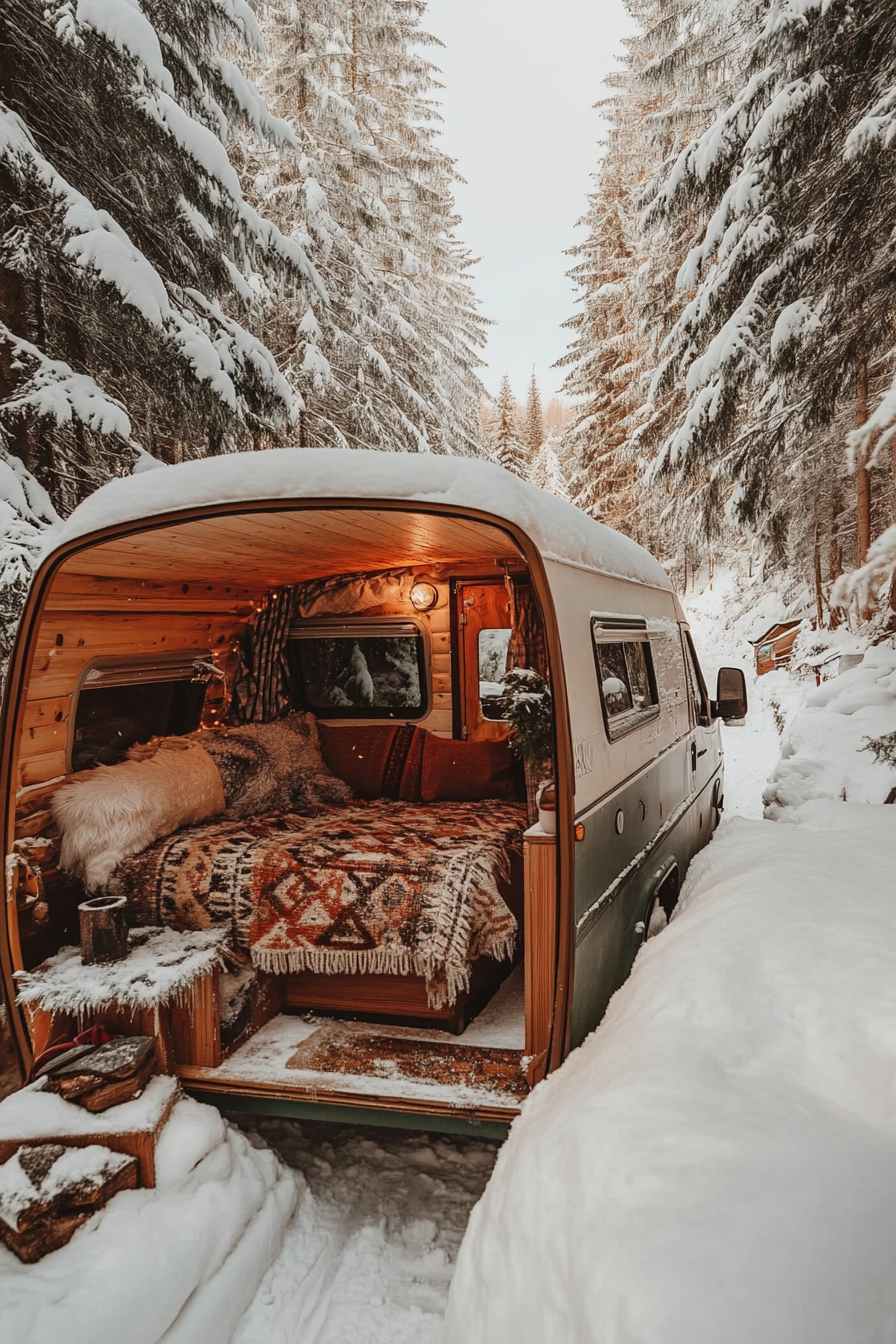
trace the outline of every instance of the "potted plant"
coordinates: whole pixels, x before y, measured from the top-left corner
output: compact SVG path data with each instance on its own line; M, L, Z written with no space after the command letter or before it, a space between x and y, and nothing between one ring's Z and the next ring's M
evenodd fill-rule
M550 688L540 674L531 669L513 668L503 676L502 716L511 728L510 746L515 755L522 760L525 772L530 824L538 817L537 794L540 786L549 782L553 774L554 734L553 708Z

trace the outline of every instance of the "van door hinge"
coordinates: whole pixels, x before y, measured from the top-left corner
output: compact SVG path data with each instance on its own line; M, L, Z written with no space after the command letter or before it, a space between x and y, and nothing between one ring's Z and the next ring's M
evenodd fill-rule
M468 740L468 725L464 724L461 730L461 740L465 741Z

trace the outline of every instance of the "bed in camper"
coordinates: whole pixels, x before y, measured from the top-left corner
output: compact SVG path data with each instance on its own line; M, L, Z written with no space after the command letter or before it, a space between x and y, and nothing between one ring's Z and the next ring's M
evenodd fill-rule
M743 712L740 700L709 701L678 603L660 566L636 546L490 464L376 454L288 450L161 469L101 488L61 529L35 579L11 660L0 744L5 790L7 914L0 949L24 1062L100 1019L125 1032L137 1022L136 989L102 1002L60 987L78 982L79 906L96 897L125 912L144 978L194 938L214 935L215 956L154 1021L166 1036L165 1065L199 1096L280 1113L378 1117L385 1122L502 1131L532 1087L596 1021L630 965L652 910L671 906L690 854L709 837L722 804L717 715ZM552 748L538 773L514 755L501 686L513 668L536 678L552 715ZM533 786L550 778L556 811L538 814Z

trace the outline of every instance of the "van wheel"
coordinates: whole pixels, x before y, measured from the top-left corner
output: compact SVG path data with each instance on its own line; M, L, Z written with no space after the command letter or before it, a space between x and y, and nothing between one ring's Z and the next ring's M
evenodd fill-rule
M665 928L668 922L667 915L657 893L651 900L644 921L643 941L660 932Z
M715 831L721 821L724 802L722 795L720 781L716 780L713 790L711 806L711 832Z
M680 884L678 868L675 864L659 886L654 898L660 905L665 913L666 921L670 919L677 904L680 891Z

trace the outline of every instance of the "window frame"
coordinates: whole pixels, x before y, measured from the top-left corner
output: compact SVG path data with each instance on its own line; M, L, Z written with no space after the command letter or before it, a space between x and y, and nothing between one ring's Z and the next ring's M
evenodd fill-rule
M694 719L693 727L710 727L712 722L709 694L693 641L689 627L682 623L681 628L685 666L685 674L688 680L691 693L689 697L690 709ZM697 684L696 689L702 702L702 712L695 702L693 678L696 674Z
M417 640L417 663L421 697L421 707L386 707L336 706L316 707L299 701L304 699L304 687L292 684L292 698L294 708L310 712L320 721L359 722L370 723L419 722L428 716L433 706L430 645L428 623L420 618L402 614L369 618L357 617L348 619L328 617L312 618L290 627L287 642L316 639L353 638L394 638L407 637L411 627ZM295 677L293 662L290 657L290 679Z
M506 626L481 626L477 631L476 647L478 656L480 652L479 645L483 633L490 632L506 631L508 637L507 641L508 651L510 642L513 637L512 627ZM477 684L479 691L479 704L481 718L485 721L493 723L507 723L506 715L488 716L484 711L485 702L481 693L482 678L477 676ZM477 663L477 674L481 669L481 663ZM489 697L494 700L500 697Z
M662 712L647 622L641 618L606 617L592 612L590 620L590 636L598 693L606 735L609 742L613 743L632 732L656 720ZM636 644L646 645L645 666L652 703L644 708L631 708L612 716L608 711L602 687L602 677L598 651L601 644ZM631 696L631 676L626 658L626 671L629 683L628 689Z
M81 669L74 688L68 722L65 752L66 771L75 774L72 764L80 698L83 691L182 681L211 681L211 674L203 675L196 664L204 663L212 666L213 656L211 649L198 649L164 654L140 656L102 656L91 659Z

